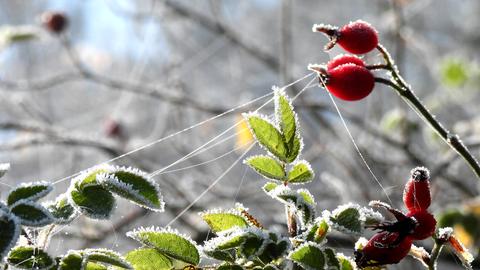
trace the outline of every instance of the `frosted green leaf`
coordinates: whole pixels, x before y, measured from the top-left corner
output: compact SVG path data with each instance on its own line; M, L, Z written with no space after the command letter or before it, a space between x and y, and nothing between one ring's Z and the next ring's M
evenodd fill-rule
M203 219L210 227L213 232L216 233L223 231L228 230L234 227L238 227L242 228L244 227L248 227L249 225L245 218L238 213L220 212L205 212L200 214Z
M316 219L314 223L310 226L306 232L305 238L308 242L309 241L315 242L319 244L323 243L329 231L329 226L325 219L321 218L317 219Z
M257 235L252 234L248 234L248 236L240 247L239 251L244 257L249 258L252 256L257 255L261 250L264 239L257 237Z
M314 177L314 173L310 165L307 161L303 160L294 164L293 168L288 172L288 176L287 178L289 183L306 183L312 181L313 177Z
M300 246L294 250L288 255L288 259L292 260L303 268L308 269L323 270L325 266L325 258L324 254L320 248L320 247L315 244L311 243L307 243Z
M244 116L248 122L249 126L256 138L259 143L264 147L271 153L282 161L287 162L287 149L282 135L277 129L274 125L264 118L258 115L252 114L246 114Z
M164 211L164 202L158 185L148 174L137 169L121 167L116 167L108 173L99 174L97 177L97 181L110 191L147 209L160 212Z
M360 234L363 230L363 224L361 219L361 215L359 209L356 205L349 204L340 206L335 210L331 213L330 220L332 222L332 226L336 229L343 232L356 235Z
M161 230L150 228L152 229L141 229L129 232L126 235L149 247L156 248L160 252L165 255L180 261L194 265L198 265L200 258L198 249L193 241L184 236L182 236L177 232L167 229Z
M249 237L245 234L243 234L237 235L239 234L235 234L227 236L220 238L223 240L221 241L216 241L218 245L217 244L216 249L221 250L226 250L230 249L237 248L243 244L246 240Z
M15 215L19 219L21 224L26 226L39 227L47 225L53 223L54 218L50 212L46 208L39 204L28 200L20 200L11 206L11 213Z
M356 264L351 258L347 257L340 253L337 253L337 258L339 262L341 267L340 270L353 270L357 269Z
M276 118L280 125L280 129L285 139L285 142L288 144L292 141L296 133L297 125L297 118L292 106L284 91L280 90L275 90L275 108Z
M235 260L235 258L232 251L228 250L222 251L224 250L203 250L204 254L212 258L222 261L230 262L234 262Z
M103 265L91 262L85 262L84 259L80 253L76 251L71 251L63 257L60 261L58 266L58 270L107 270L107 267Z
M150 269L163 270L172 269L173 265L171 260L167 257L163 255L158 251L154 248L141 248L128 252L125 257L128 262L132 265L135 270L152 270Z
M310 190L304 189L300 189L296 192L302 197L305 202L311 204L311 205L315 205L316 204L313 196L309 191Z
M294 137L294 139L287 145L288 151L287 157L287 161L290 163L295 161L299 155L303 145L302 139L300 138L298 134L297 133Z
M0 260L1 262L6 255L16 244L20 234L21 228L19 221L15 216L8 212L6 212L0 209Z
M45 204L45 206L55 219L54 222L56 224L67 224L71 222L78 214L78 213L73 206L69 203L67 197L64 195L62 195L56 199L56 201Z
M45 196L53 190L52 184L45 182L35 182L33 183L24 183L13 189L9 194L7 200L7 204L10 206L16 202L20 200L26 200L35 201Z
M113 251L105 249L86 249L82 251L82 252L84 259L84 260L91 261L98 263L106 264L117 267L127 269L132 269L132 266L119 254Z
M278 186L278 184L271 182L269 182L265 184L262 189L267 193L268 193L273 190Z
M280 181L284 180L285 176L285 172L283 167L278 161L271 157L259 155L260 156L254 156L250 157L245 160L245 164L249 165L252 168L257 172L263 176L270 179L280 180Z
M104 164L97 166L85 171L80 175L74 179L72 180L75 187L80 191L87 187L92 186L96 186L100 185L97 179L97 176L101 174L108 173L113 169L113 167L105 164Z
M216 270L243 270L245 269L241 266L236 264L223 264L216 268Z
M4 176L10 169L10 164L8 163L0 163L0 178Z
M327 265L327 269L340 269L341 266L339 261L336 256L336 254L334 250L330 248L325 248L323 251L325 256Z
M115 204L115 199L111 193L102 187L98 185L92 185L90 186L86 186L81 190L73 186L69 189L68 194L68 198L69 202L73 205L76 210L88 217L95 219L108 219L113 211Z
M54 265L55 262L54 259L43 250L37 247L31 246L18 246L13 249L9 253L7 258L7 262L10 266L21 269L33 269L38 270L47 269Z

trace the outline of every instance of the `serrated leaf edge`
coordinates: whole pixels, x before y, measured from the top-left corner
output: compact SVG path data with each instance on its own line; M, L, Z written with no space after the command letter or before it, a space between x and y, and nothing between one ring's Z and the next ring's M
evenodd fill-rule
M267 150L268 154L266 155L253 155L243 160L243 164L248 166L258 173L259 174L270 181L271 180L276 182L283 183L283 180L269 177L265 175L255 168L255 167L248 164L249 161L255 158L264 157L272 158L274 160L280 164L281 164L281 162L277 157L273 155Z
M315 173L311 166L311 165L308 161L304 160L298 160L298 159L292 163L290 164L292 165L291 168L287 174L288 183L294 185L296 185L308 183L313 181L315 177ZM301 182L289 182L292 180L288 179L289 172L290 173L297 165L305 165L307 168L312 174L311 179Z
M146 173L138 169L129 167L115 167L108 173L101 173L97 175L97 180L101 185L111 184L120 189L126 189L140 201L144 204L142 204L134 201L130 201L139 206L150 210L156 212L164 212L165 208L165 203L163 199L159 185ZM139 191L133 188L133 185L125 183L121 181L114 174L117 172L127 172L143 178L150 184L152 185L159 199L160 206L153 205L150 201L146 200L139 192Z
M13 221L15 228L13 233L13 237L11 241L6 247L4 251L0 253L0 261L4 260L3 259L10 251L16 244L19 238L21 231L20 219L14 215L14 214L9 211L7 211L9 212L3 211L3 213L0 212L0 218L2 218L2 214L6 216L5 218Z
M287 259L291 260L294 263L302 267L306 270L319 270L303 264L292 259L291 257L295 252L296 251L307 246L312 246L319 249L322 253L324 257L325 266L326 264L326 259L324 253L323 253L321 245L318 244L314 242L308 241L304 243L303 243L291 251L290 252L287 256Z
M23 198L23 200L27 200L36 201L44 197L48 194L53 190L53 187L51 183L44 181L35 181L37 182L22 183L17 186L8 192L10 194L22 188L28 188L34 186L42 186L46 187L46 189L35 194L35 195L25 198Z
M55 219L51 213L43 206L40 204L33 201L31 201L27 199L22 199L12 204L10 208L12 209L21 204L33 207L42 212L46 217L35 222L30 221L17 216L17 217L20 221L21 224L25 226L35 227L44 226L49 224L53 222ZM16 215L13 213L12 211L12 215Z

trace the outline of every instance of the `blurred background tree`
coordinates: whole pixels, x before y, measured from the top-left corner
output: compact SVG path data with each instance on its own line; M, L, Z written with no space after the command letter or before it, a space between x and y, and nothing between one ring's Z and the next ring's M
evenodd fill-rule
M2 181L0 197L4 198L10 186L25 181L44 180L55 181L185 128L269 92L272 85L284 85L305 75L307 63L323 63L342 51L337 48L329 53L322 52L325 37L311 32L313 23L344 24L352 20L363 19L373 24L380 31L381 41L392 53L400 70L416 92L446 126L461 135L476 156L480 156L479 94L480 76L478 47L480 43L480 2L475 0L369 0L299 1L292 0L208 1L127 0L81 1L46 0L42 1L0 1L0 161L12 163L12 169ZM431 168L434 197L432 208L442 223L451 225L475 253L480 243L479 182L464 162L433 134L393 91L378 85L371 96L358 103L338 102L362 152L396 206L400 206L403 185L414 166L423 165ZM52 253L61 253L64 247L113 247L123 252L135 246L124 235L125 231L137 226L164 225L184 209L235 161L251 140L244 124L225 134L221 142L173 166L156 177L166 196L167 213L153 214L127 204L119 206L121 213L108 223L78 218L74 226L62 228L50 248ZM353 201L364 205L371 200L386 200L386 196L372 178L353 146L326 94L318 87L301 94L295 105L300 115L306 149L305 158L311 162L317 174L317 180L308 187L317 198L319 209L332 209L338 204ZM207 235L207 227L196 214L201 209L230 205L237 201L242 202L266 224L273 224L283 231L283 208L268 200L258 188L264 183L241 163L226 174L225 179L173 224L202 242ZM148 171L158 170L185 156L238 121L240 115L233 113L120 159L115 163L132 165ZM68 27L60 34L50 33L41 26L41 14L51 10L64 12L68 19ZM330 242L349 255L352 251L354 240L341 235ZM462 269L451 257L445 256L438 269ZM68 185L69 177L56 185L56 194L64 192ZM407 260L392 269L411 269L417 263ZM304 83L288 89L290 95L297 93ZM256 109L261 103L256 103L248 109ZM270 114L272 106L266 107L265 112Z

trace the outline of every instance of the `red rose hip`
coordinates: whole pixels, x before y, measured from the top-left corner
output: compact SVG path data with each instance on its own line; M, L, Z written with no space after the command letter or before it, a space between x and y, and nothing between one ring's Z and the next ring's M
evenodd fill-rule
M373 74L367 68L352 63L348 63L336 67L328 71L328 79L326 83L326 87L328 91L338 98L348 101L354 101L362 99L369 95L372 91L374 87L375 81Z
M409 253L412 243L412 239L408 237L404 238L398 245L394 243L397 242L397 238L400 237L398 233L382 232L374 235L363 248L364 249L355 252L355 260L358 266L362 268L372 266L377 266L391 264L395 264L399 262Z
M413 218L417 221L417 225L413 231L410 235L414 240L423 240L427 238L432 236L434 234L436 226L436 221L433 215L428 212L424 210L420 210L418 211L409 212L406 216Z
M405 205L409 211L420 210L426 210L430 206L431 202L431 194L430 189L429 178L430 178L428 169L421 167L416 167L411 172L411 176L409 180L406 184L404 190L403 196L403 200Z
M327 70L331 70L341 65L345 64L349 64L349 63L364 67L365 67L365 65L364 61L360 58L354 55L350 55L340 54L342 55L338 55L332 59L327 63Z
M378 35L376 31L370 24L366 22L361 20L357 20L348 24L344 26L338 31L338 35L337 42L342 48L351 53L358 54L364 54L369 52L373 50L378 44Z

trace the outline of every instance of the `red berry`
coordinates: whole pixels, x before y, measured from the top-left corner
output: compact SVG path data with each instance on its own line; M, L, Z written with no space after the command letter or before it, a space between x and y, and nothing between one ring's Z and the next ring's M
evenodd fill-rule
M363 248L363 249L355 252L355 259L358 266L362 268L364 267L385 265L390 264L395 264L399 262L409 253L412 243L412 239L409 237L404 238L399 244L395 244L398 237L400 237L398 233L381 232L374 235Z
M429 180L429 172L427 168L421 167L417 167L411 171L411 176L410 180L406 183L403 195L403 200L405 205L409 211L420 210L426 210L430 206L431 202L431 196Z
M364 64L363 60L356 56L352 55L348 55L340 54L342 55L338 55L334 58L330 60L327 64L327 70L331 70L341 65L351 63L356 65L359 66L365 67L365 62Z
M369 23L359 20L346 25L341 28L338 33L337 43L348 52L356 54L364 54L369 52L373 50L378 44L378 35L376 31Z
M328 71L328 79L326 85L328 91L338 98L348 101L354 101L362 99L369 95L374 88L375 80L373 75L367 68L351 63L338 66L333 69Z
M414 230L410 235L413 239L418 240L422 240L432 236L434 234L436 226L436 221L433 215L428 212L424 210L420 210L418 211L414 211L407 214L408 217L412 217L416 220L418 224Z
M60 12L55 12L51 11L53 12L47 12L43 13L41 18L42 22L47 29L52 32L58 34L60 33L67 27L68 23L68 19L65 14L64 14Z

